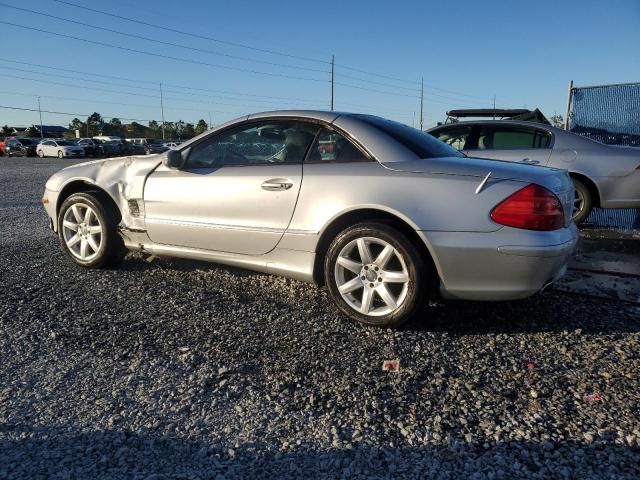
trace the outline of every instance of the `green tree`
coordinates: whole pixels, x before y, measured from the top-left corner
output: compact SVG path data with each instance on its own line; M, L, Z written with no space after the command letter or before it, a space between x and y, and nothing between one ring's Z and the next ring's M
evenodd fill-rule
M86 127L86 123L75 117L71 122L68 127L69 130L65 133L66 136L72 138L76 136L76 130L78 130L80 136L87 134Z
M11 136L13 134L13 130L7 125L6 124L3 128L2 126L1 135L5 137L7 136Z
M148 124L149 130L150 128L149 135L152 138L161 138L162 134L162 131L160 126L157 121L153 120L150 120Z
M186 123L183 130L181 134L183 139L189 139L195 136L196 134L195 128L193 124L191 123Z
M209 127L207 123L206 123L204 119L200 119L195 127L195 134L199 135L199 134L203 133L209 129Z
M122 123L118 117L114 117L108 123L104 125L104 134L107 135L119 136L122 137L123 135L123 127Z
M93 136L102 134L104 126L104 120L100 114L95 112L89 116L87 120L88 130L88 136Z
M550 119L551 124L555 127L560 128L564 128L564 120L562 115L556 115L553 115Z
M25 133L26 137L41 137L41 133L39 127L33 125L27 129Z

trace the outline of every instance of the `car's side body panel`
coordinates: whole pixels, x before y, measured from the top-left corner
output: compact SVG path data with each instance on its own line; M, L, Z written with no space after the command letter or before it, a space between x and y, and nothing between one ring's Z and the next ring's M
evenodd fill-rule
M264 254L275 248L291 220L302 181L302 164L234 166L213 169L175 170L161 165L148 178L144 193L146 217L145 221L149 237L155 243L250 255ZM285 181L291 184L290 188L280 191L270 191L262 188L263 182L271 179Z

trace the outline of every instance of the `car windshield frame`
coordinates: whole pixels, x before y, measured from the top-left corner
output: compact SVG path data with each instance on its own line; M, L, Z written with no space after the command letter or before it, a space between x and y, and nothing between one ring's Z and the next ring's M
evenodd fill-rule
M442 158L453 157L462 158L466 157L466 155L429 134L418 129L408 126L404 124L373 115L361 114L354 114L353 116L392 138L416 155L419 159Z

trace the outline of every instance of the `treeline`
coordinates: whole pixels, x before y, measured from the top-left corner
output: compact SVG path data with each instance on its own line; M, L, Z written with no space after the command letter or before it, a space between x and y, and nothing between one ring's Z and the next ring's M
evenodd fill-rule
M152 138L163 139L163 134L162 123L154 120L150 121L145 125L137 122L133 122L125 124L118 118L112 118L109 122L105 122L99 113L95 112L84 121L78 118L74 118L69 125L68 137L76 137L76 130L78 130L80 137L91 137L99 135L112 136L118 136L124 138ZM164 139L170 139L183 140L191 138L206 131L209 127L207 123L204 119L200 119L195 125L191 123L187 123L181 120L176 122L164 122Z

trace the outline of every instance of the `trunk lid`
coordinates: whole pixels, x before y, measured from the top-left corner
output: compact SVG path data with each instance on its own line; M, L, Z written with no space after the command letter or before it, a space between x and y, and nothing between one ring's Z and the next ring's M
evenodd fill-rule
M543 186L553 192L559 199L562 204L565 215L565 225L568 226L572 220L574 193L573 184L566 170L536 165L530 165L498 160L494 160L465 157L445 157L441 158L421 159L407 161L382 163L382 166L390 170L397 171L436 175L449 175L477 177L479 185L490 172L489 180L506 180L522 182L524 187L528 183L533 183Z

